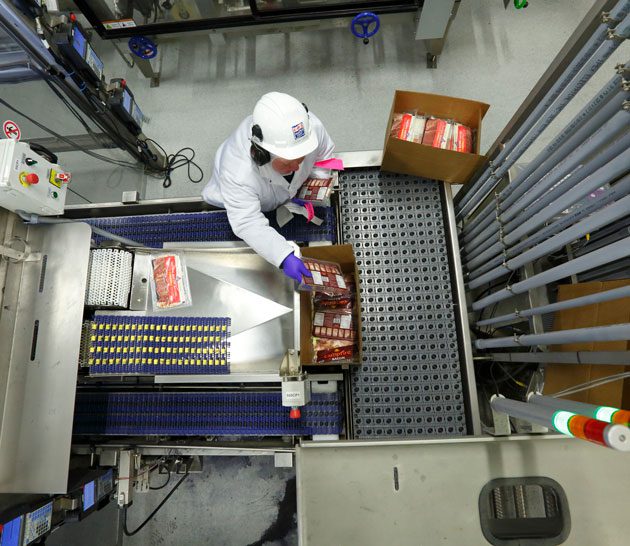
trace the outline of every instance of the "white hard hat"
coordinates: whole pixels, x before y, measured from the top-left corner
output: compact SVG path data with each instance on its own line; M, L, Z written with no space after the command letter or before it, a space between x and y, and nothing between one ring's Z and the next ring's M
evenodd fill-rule
M262 96L254 108L253 118L252 141L272 154L285 159L291 160L303 157L314 151L318 144L317 137L311 130L307 108L295 98L287 94L276 92L271 92Z

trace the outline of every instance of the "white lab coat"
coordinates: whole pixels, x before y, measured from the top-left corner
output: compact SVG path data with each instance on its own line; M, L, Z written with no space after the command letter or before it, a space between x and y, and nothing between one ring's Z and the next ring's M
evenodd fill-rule
M216 154L212 176L202 193L203 199L209 204L226 209L229 221L233 231L261 256L271 263L279 267L283 260L294 250L285 238L269 225L269 220L261 213L274 210L294 197L303 183L314 170L314 162L332 158L334 144L321 122L313 113L309 113L311 129L317 135L319 144L315 151L306 156L299 169L295 173L291 183L273 169L270 163L260 167L255 164L250 156L252 116L248 116L228 139L222 143Z

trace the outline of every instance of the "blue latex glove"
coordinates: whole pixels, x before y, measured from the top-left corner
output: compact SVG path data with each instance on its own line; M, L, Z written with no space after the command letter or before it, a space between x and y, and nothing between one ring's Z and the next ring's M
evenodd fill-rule
M303 283L303 276L312 277L311 273L304 264L301 259L297 257L291 252L282 262L281 267L285 275L299 283Z
M296 204L301 206L305 206L307 202L304 200L297 198L292 198L291 201L292 202Z

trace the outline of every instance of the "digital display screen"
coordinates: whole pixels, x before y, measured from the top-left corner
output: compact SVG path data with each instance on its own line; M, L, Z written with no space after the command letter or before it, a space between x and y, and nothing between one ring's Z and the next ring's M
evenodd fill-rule
M23 520L23 516L18 516L18 517L7 523L3 525L1 537L0 542L0 546L21 546L20 542L22 525Z
M123 107L131 116L132 108L132 98L129 92L125 89L123 91Z
M86 38L81 32L78 27L74 26L72 30L72 44L74 48L79 54L83 58L85 57L87 42Z
M143 116L142 112L138 106L134 101L134 106L132 114L132 116L139 127L142 127L143 121Z
M104 64L94 51L91 46L87 43L87 47L85 59L87 63L91 68L97 75L100 80L103 74Z
M95 502L95 480L84 485L83 492L83 511L86 511L93 507Z

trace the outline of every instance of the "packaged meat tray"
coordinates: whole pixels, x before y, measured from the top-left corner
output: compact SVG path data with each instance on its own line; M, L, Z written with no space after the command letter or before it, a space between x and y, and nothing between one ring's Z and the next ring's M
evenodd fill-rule
M304 282L298 287L302 290L311 290L324 293L331 295L348 295L349 291L341 269L340 265L335 263L311 258L303 258L304 263L311 273L313 277L308 277L304 276Z
M152 273L150 280L154 310L163 310L186 307L192 305L186 267L183 258L176 254L165 254L151 257Z
M301 199L309 202L316 206L330 206L330 195L331 195L334 183L334 177L324 179L320 178L310 178L305 181L299 191L297 197Z
M351 311L343 310L328 310L315 312L313 319L313 336L317 337L344 340L354 340L356 335L355 332L354 323Z
M338 361L350 361L354 358L356 347L354 344L349 344L348 341L319 338L313 338L313 346L314 362L321 363L330 363Z

